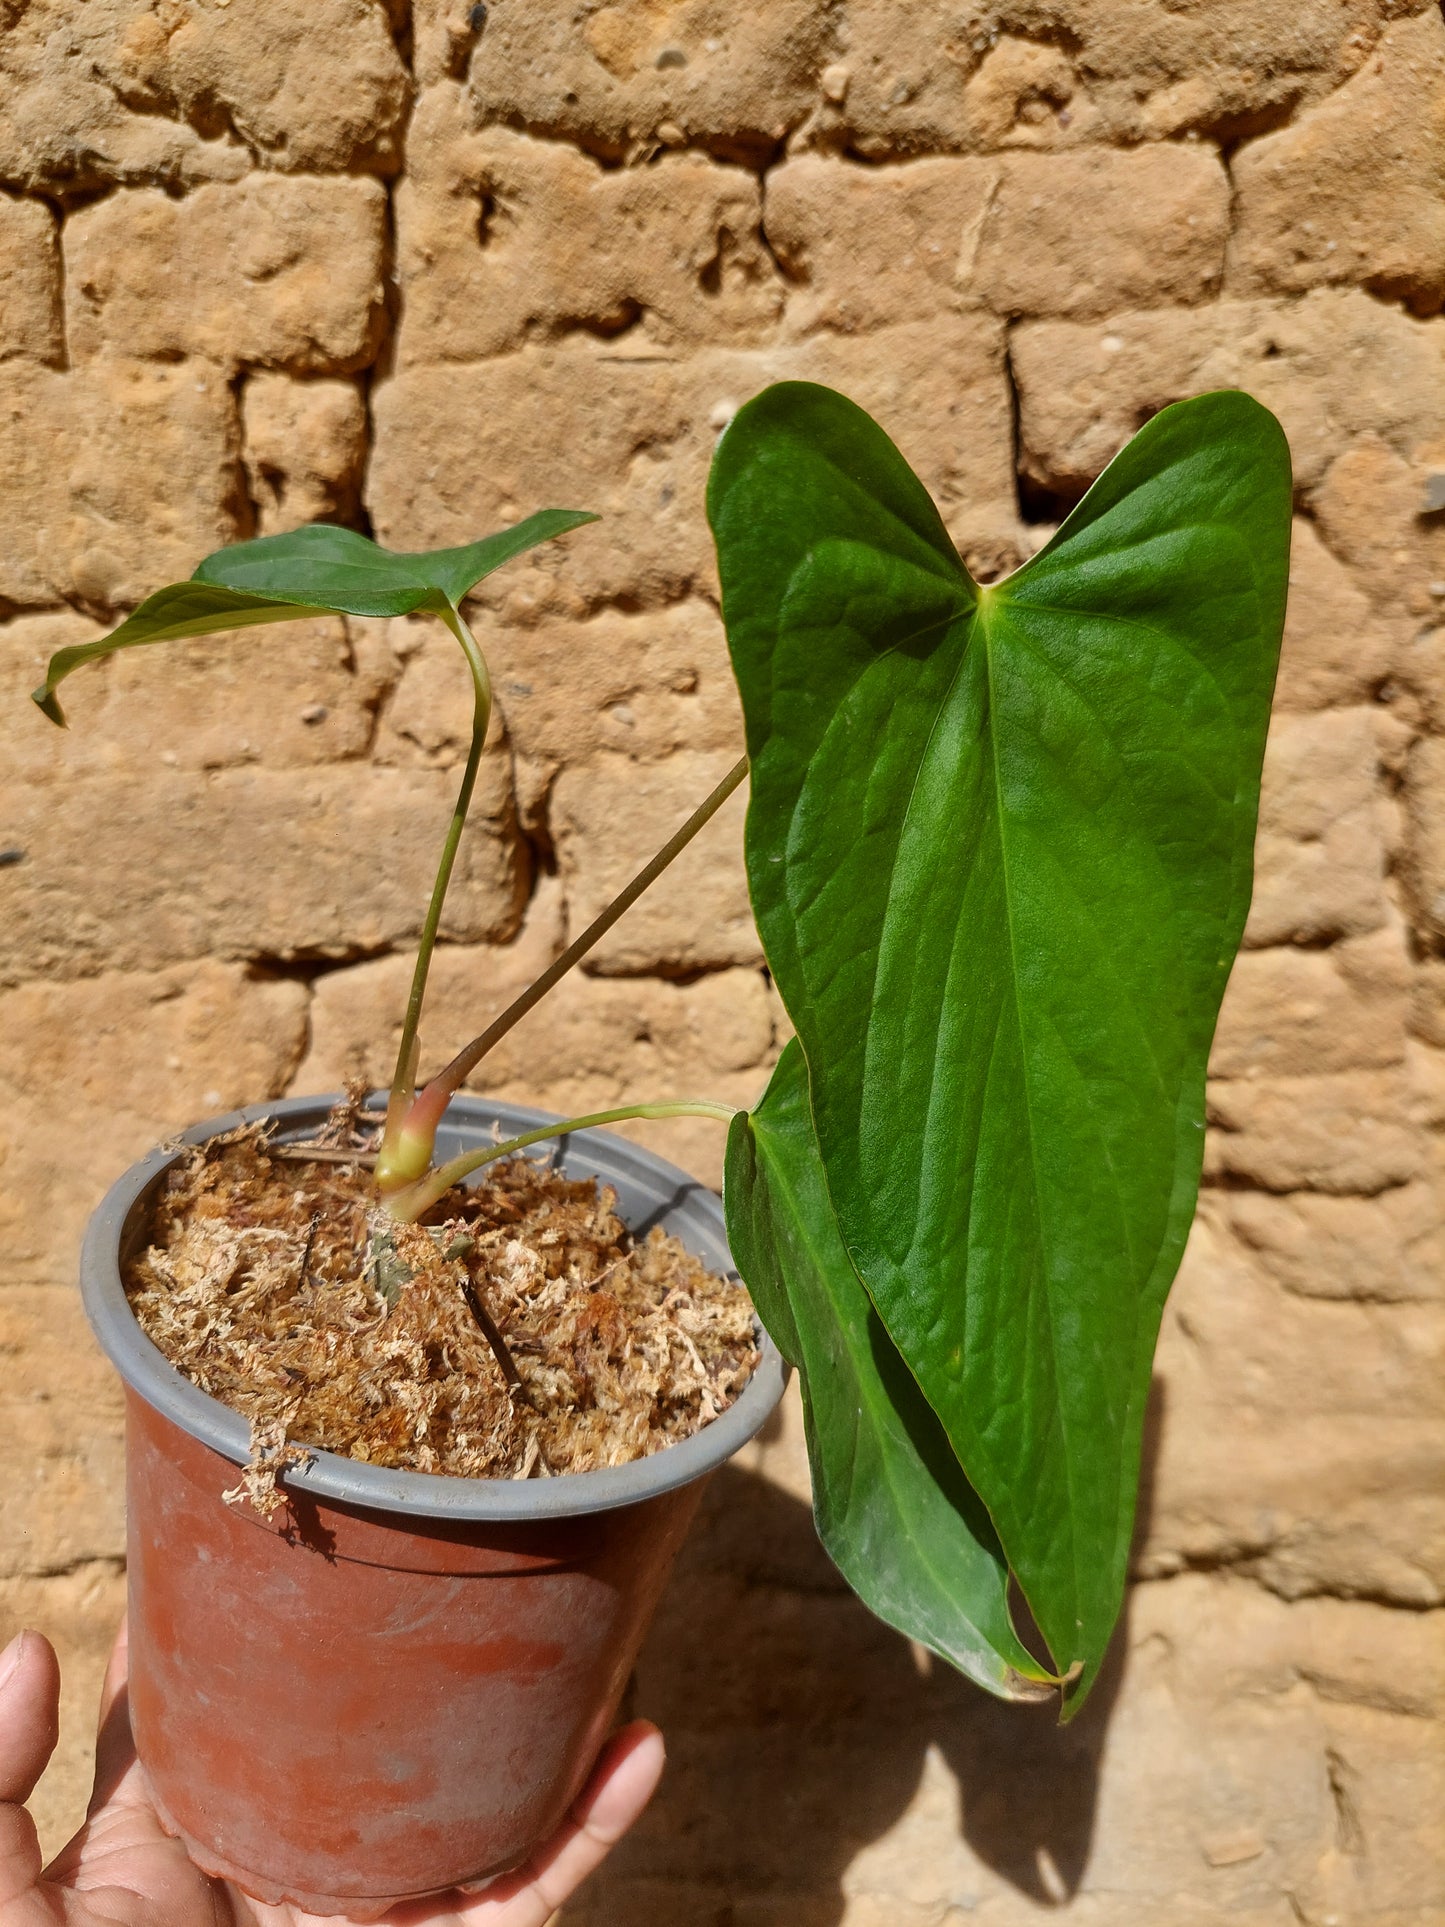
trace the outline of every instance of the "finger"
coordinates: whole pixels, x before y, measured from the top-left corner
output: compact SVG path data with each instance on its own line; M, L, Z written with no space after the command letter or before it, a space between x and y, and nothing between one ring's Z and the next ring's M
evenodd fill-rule
M55 1652L43 1635L27 1630L18 1634L0 1656L0 1802L22 1803L28 1799L54 1750L58 1736L60 1672Z
M458 1911L474 1927L541 1927L599 1865L640 1816L656 1790L666 1762L662 1733L648 1721L637 1721L611 1738L563 1828L515 1879L516 1884L506 1896L494 1891Z
M128 1701L128 1622L123 1619L111 1654L102 1688L95 1755L94 1783L88 1810L92 1814L109 1801L135 1760Z
M634 1721L611 1738L572 1810L572 1821L607 1850L616 1844L640 1817L660 1783L665 1764L665 1745L661 1731L651 1721Z
M24 1630L0 1655L0 1907L29 1890L40 1876L42 1857L34 1823L24 1806L52 1754L58 1737L59 1666L50 1643L37 1633Z

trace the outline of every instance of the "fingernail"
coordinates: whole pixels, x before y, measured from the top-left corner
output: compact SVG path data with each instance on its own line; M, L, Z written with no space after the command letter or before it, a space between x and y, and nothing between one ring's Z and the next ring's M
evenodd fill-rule
M20 1662L27 1634L23 1629L9 1643L0 1654L0 1692L4 1691Z

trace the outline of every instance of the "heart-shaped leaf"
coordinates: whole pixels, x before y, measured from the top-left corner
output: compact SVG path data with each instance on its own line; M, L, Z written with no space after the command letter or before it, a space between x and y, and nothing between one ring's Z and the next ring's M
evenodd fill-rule
M149 596L126 621L104 638L60 649L51 657L45 682L32 697L51 719L62 726L66 720L56 694L59 684L80 665L131 647L258 624L297 620L322 612L377 617L456 608L476 582L524 550L598 518L588 512L544 510L509 529L461 548L415 553L391 552L353 531L322 524L231 546L206 557L189 582L172 585Z
M1095 1675L1120 1603L1133 1520L1143 1418L1160 1315L1192 1218L1202 1157L1205 1058L1249 901L1260 769L1284 609L1291 497L1288 449L1274 417L1240 393L1218 393L1165 409L1121 453L1039 556L1005 582L980 590L968 576L927 493L880 428L838 394L786 383L742 409L718 446L709 492L730 645L744 707L753 782L746 847L751 894L767 957L808 1059L813 1117L833 1206L853 1263L982 1500L1077 1706Z
M800 1376L817 1527L823 1545L863 1601L886 1622L939 1654L990 1691L1013 1700L1046 1697L1057 1683L1020 1644L1007 1605L1008 1568L985 1510L965 1478L947 1438L885 1330L844 1249L826 1188L809 1109L805 1058L795 1038L788 1043L757 1110L736 1115L729 1134L725 1196L730 1246L766 1327Z

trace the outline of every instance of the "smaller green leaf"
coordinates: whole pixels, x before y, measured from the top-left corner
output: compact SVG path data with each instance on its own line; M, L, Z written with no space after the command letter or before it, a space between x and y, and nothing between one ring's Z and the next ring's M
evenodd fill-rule
M192 579L289 602L299 600L356 616L392 616L458 604L477 582L523 551L598 518L586 511L542 510L509 529L459 548L424 552L391 552L353 531L318 523L281 535L234 545L205 558Z
M32 700L60 727L67 721L56 694L60 682L82 665L128 648L253 625L302 619L321 612L380 617L456 607L475 583L523 551L599 518L587 511L543 510L506 530L460 548L416 553L393 553L351 530L320 524L227 547L204 559L189 582L169 586L148 597L128 619L106 637L56 651Z
M152 594L113 633L93 641L61 648L50 657L45 681L31 697L52 721L64 728L67 719L55 693L60 683L79 667L127 648L260 624L301 619L316 612L316 608L189 582L170 586Z
M880 1618L945 1658L988 1691L1014 1701L1047 1697L1058 1681L1026 1651L1012 1627L1007 1602L1008 1570L986 1510L968 1483L940 1425L879 1319L845 1251L827 1192L810 1112L805 1058L796 1038L787 1045L758 1109L733 1119L727 1149L725 1200L730 1245L764 1323L801 1379L818 1536L850 1585Z
M474 585L506 562L530 548L600 519L594 512L550 509L536 512L518 525L462 547L411 557L454 604L458 604Z

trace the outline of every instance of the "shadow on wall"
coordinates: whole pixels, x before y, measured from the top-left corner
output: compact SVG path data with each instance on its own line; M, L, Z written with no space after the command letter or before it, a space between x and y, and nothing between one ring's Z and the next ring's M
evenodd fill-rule
M639 1828L560 1918L569 1927L835 1927L845 1916L842 1876L858 1854L889 1833L915 1801L932 1747L959 1783L962 1835L973 1858L1038 1906L1065 1905L1083 1878L1091 1847L1102 1749L1120 1682L1128 1626L1121 1626L1103 1676L1078 1720L1060 1729L1053 1705L1010 1706L995 1701L940 1662L919 1664L908 1642L871 1616L845 1587L818 1543L808 1508L760 1477L728 1467L715 1477L638 1666L631 1711L657 1720L667 1736L669 1763L662 1789ZM899 1863L880 1873L884 1887L924 1903L976 1904L968 1853L958 1856L956 1878L936 1862L940 1823L951 1809L935 1809L920 1831L926 1862L901 1838ZM1138 1536L1145 1534L1163 1388L1156 1380L1148 1420Z

